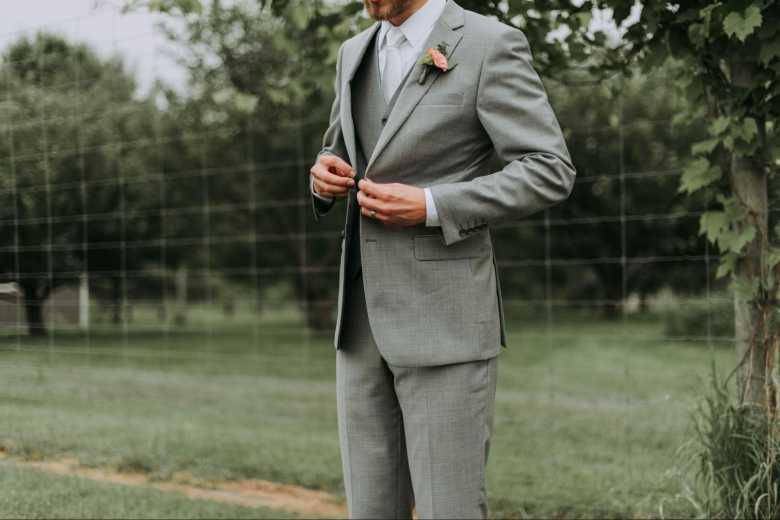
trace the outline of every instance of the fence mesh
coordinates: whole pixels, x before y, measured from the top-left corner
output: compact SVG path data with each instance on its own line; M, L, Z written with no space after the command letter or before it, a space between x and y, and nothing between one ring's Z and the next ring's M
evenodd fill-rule
M316 154L328 107L312 115L300 109L268 124L251 115L211 121L206 113L192 114L192 125L172 120L165 108L127 94L114 76L91 77L79 53L71 54L70 75L56 73L62 63L46 63L54 54L39 48L16 63L6 55L0 65L0 177L0 318L1 381L0 444L12 455L33 452L55 458L69 452L86 459L160 471L170 468L227 476L258 476L336 490L340 483L334 412L332 330L344 205L316 224L308 192L308 169ZM648 92L644 104L631 80L618 77L594 84L566 85L545 81L579 171L574 192L567 202L521 221L505 222L490 228L497 255L509 336L499 384L493 491L505 508L538 507L504 490L527 484L544 501L579 507L583 499L574 491L555 494L528 483L568 471L582 492L602 491L593 508L604 511L668 489L665 471L674 466L674 447L684 439L684 415L696 398L694 381L665 389L667 369L680 376L705 368L713 357L731 358L717 347L733 343L728 314L730 296L714 274L719 260L698 232L698 219L706 207L677 193L678 180L689 139L673 122L678 106ZM31 314L41 302L46 336L29 335ZM107 43L118 50L147 35L134 35ZM543 452L545 432L558 439L552 451ZM652 462L654 440L666 458ZM529 461L543 453L547 471ZM77 28L90 17L63 22ZM605 428L607 446L597 446ZM648 478L647 467L661 467ZM115 99L96 99L109 91ZM157 64L157 53L144 58Z

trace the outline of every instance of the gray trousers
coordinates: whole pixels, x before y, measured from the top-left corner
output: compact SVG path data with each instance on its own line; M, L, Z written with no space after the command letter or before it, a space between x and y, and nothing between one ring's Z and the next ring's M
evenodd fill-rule
M486 518L488 514L485 472L493 423L497 370L497 356L486 360L431 367L401 367L389 365L382 357L372 336L367 316L361 272L351 285L345 316L344 344L337 352L337 397L339 437L346 496L351 518L410 518L414 506L419 518Z

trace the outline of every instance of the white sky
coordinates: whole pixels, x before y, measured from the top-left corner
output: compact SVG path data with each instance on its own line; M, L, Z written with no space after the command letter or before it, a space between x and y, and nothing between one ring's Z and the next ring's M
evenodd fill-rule
M5 49L13 41L26 34L31 36L38 30L46 30L66 36L70 40L86 42L103 57L116 53L123 56L127 68L135 73L141 92L145 92L156 77L180 90L184 89L186 74L169 56L174 50L154 25L163 17L140 10L123 16L120 9L121 0L0 0L0 49Z

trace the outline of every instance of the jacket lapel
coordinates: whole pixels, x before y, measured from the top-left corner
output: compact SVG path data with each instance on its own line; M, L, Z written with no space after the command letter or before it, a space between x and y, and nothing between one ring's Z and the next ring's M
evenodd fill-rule
M418 80L425 65L420 65L418 59L405 82L376 145L366 168L367 175L375 161L412 113L423 97L430 89L441 72L437 70L429 71L424 83L420 84ZM443 41L447 46L449 58L453 55L463 36L459 30L464 24L464 16L463 9L452 0L448 0L444 11L436 22L432 31L423 48L427 52L428 48L435 47Z
M347 52L348 48L344 48L344 56L343 73L345 78L340 86L341 90L340 110L342 133L351 164L356 165L357 157L356 137L352 109L352 82L368 47L376 32L381 25L377 22L361 34L353 47L353 51Z

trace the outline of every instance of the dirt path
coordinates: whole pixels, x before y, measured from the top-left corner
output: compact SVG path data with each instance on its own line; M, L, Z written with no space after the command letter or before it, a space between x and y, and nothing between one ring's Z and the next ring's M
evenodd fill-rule
M185 473L176 473L170 481L163 482L153 481L145 474L137 473L122 473L108 470L82 467L77 459L62 459L55 461L25 461L8 457L0 452L0 460L22 468L31 468L57 475L76 476L107 483L152 488L167 492L177 492L194 499L201 499L252 507L264 507L310 517L346 518L347 514L345 506L330 494L297 486L277 483L261 480L221 481L199 481Z

